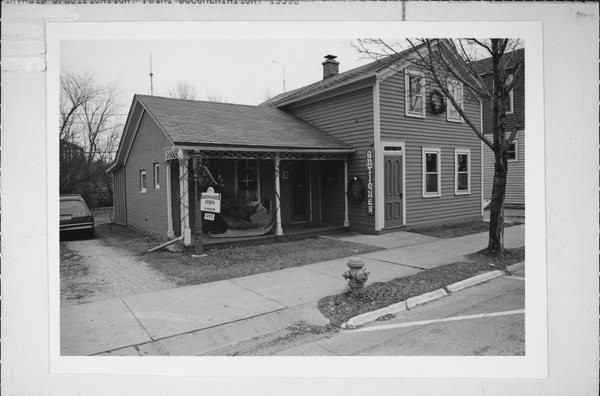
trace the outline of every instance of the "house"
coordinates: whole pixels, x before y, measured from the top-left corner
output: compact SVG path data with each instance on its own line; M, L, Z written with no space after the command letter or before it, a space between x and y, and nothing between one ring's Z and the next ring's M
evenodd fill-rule
M508 137L515 127L518 131L515 139L508 149L508 170L506 188L505 207L524 208L525 202L525 132L524 128L525 90L525 77L524 67L521 77L510 94L510 103L506 115L506 131ZM483 178L484 200L490 202L493 183L494 171L494 154L490 148L483 144ZM484 82L490 89L494 85L491 73L491 57L476 62L475 66L481 71L481 76ZM505 67L509 70L514 70L516 64L524 58L524 49L520 49L504 54L503 59L507 59ZM483 105L483 133L491 138L492 132L492 108Z
M335 224L359 232L377 234L402 227L433 223L465 221L481 218L481 142L456 111L433 111L430 105L434 95L419 70L414 70L398 55L341 73L335 56L329 54L323 64L323 78L315 83L277 96L258 106L250 106L135 95L115 160L109 169L114 179L114 217L116 222L161 235L174 236L183 235L185 245L192 245L194 200L192 175L194 167L203 164L239 194L254 202L262 203L273 217L275 235L282 235L294 224ZM480 102L456 87L456 97L472 120L480 121Z

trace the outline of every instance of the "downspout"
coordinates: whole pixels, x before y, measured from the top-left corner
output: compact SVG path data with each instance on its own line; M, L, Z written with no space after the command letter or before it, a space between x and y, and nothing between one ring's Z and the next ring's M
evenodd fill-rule
M373 110L374 138L373 143L375 155L375 231L382 231L384 220L384 205L383 184L384 180L383 169L383 153L381 149L381 136L380 113L380 77L376 75L373 91Z

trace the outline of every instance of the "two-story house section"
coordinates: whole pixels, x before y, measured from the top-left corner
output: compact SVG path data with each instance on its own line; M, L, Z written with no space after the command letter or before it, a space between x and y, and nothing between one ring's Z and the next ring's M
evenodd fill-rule
M510 94L509 105L506 115L506 133L508 137L515 127L518 131L515 139L508 149L508 171L506 189L505 207L523 208L525 204L525 132L524 128L525 122L525 74L523 69L521 76ZM494 174L494 154L487 146L483 145L483 175L484 201L490 201ZM481 77L488 87L493 88L493 81L491 73L491 57L476 62L476 66L481 72ZM514 65L524 58L524 49L518 49L503 56L507 61L506 67L509 72L514 69ZM483 105L483 132L488 136L492 137L492 110L489 105Z

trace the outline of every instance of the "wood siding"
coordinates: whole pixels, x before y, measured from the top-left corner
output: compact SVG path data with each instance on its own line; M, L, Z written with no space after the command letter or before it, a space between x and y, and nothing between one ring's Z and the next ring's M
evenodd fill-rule
M172 147L170 142L147 112L144 112L125 167L126 175L127 225L160 236L166 236L168 227L167 221L167 167L164 159L165 151ZM158 162L160 166L160 188L155 190L153 175L154 177L153 164ZM141 170L146 170L146 193L140 192L139 174ZM172 183L178 183L178 180L172 180ZM174 223L180 219L173 219Z
M301 106L291 107L287 109L300 118L355 148L357 152L348 156L348 179L357 176L366 181L365 152L371 145L374 137L373 116L373 88L369 86L334 97ZM343 168L338 163L338 179L337 188L332 188L332 191L322 190L323 214L321 219L335 223L343 222L344 214L344 187ZM349 203L349 220L351 228L359 231L374 232L375 223L374 216L366 216L366 203L363 201L359 203Z
M508 167L505 204L510 205L524 206L525 202L525 130L520 130L517 135L518 157L518 162L509 162ZM525 87L525 77L523 68L523 75L516 84L513 93L513 113L506 116L506 126L507 136L516 127L521 129L524 125ZM490 200L493 182L494 170L494 158L493 153L489 147L485 146L483 155L484 163L484 200ZM492 112L491 105L484 103L483 110L483 132L492 140ZM489 73L488 75L481 76L488 87L492 87L492 77Z
M126 192L126 188L125 177L126 173L124 168L120 168L120 169L113 173L113 218L116 223L125 226L127 225L127 213Z
M404 73L400 72L380 82L381 141L404 141L406 146L405 158L406 218L406 225L411 226L420 224L471 219L481 217L481 148L479 139L467 124L447 121L446 112L437 115L430 112L428 106L431 87L426 88L427 111L425 119L405 116L405 108ZM422 171L422 147L441 149L441 197L423 198ZM455 195L455 149L470 149L470 195ZM468 95L465 88L464 103L467 114L476 125L480 125L480 102Z

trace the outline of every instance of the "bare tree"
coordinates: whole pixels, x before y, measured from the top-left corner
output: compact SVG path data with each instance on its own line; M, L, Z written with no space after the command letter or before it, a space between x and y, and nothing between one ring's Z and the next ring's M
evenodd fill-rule
M97 83L91 73L80 75L64 71L61 75L61 86L60 109L61 115L60 138L71 145L61 144L61 147L80 147L82 155L73 156L66 153L61 153L61 184L60 189L61 193L81 193L86 199L107 203L112 201L112 189L110 177L105 173L106 168L113 160L123 126L118 116L118 94L114 87Z
M63 140L70 141L74 138L73 134L74 132L73 127L78 116L78 112L85 103L97 95L97 88L92 74L79 75L68 72L62 72L60 76L60 128L59 137Z
M452 110L457 112L473 131L494 153L495 160L493 185L490 209L490 222L488 252L500 255L504 250L504 206L508 166L507 149L514 140L519 129L515 127L507 137L506 112L509 106L510 92L522 76L524 65L524 57L519 57L515 50L521 46L520 41L515 39L421 39L407 39L401 42L390 42L380 39L361 39L353 45L361 53L380 61L394 57L399 62L385 63L386 67L397 68L399 64L417 69L422 72L426 83L433 86L443 94ZM457 82L462 84L465 97L482 101L492 109L492 138L484 134L476 119L472 119L463 108L456 94ZM480 75L491 73L493 80L493 87L486 86ZM477 60L489 56L491 61L487 70L483 70Z
M180 99L193 100L197 100L198 96L196 88L192 84L187 81L178 80L173 88L169 92L169 97Z
M211 93L207 93L206 97L209 102L228 103L229 103L228 99L220 93L212 92Z

